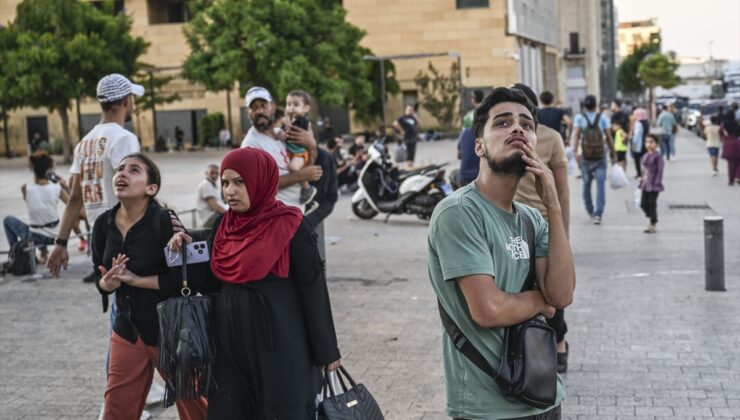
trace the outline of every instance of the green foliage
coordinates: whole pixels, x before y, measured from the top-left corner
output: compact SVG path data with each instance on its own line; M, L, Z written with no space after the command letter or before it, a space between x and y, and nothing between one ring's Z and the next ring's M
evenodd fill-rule
M215 113L209 113L202 117L199 123L200 146L209 146L218 141L218 136L219 132L224 126L224 114L217 112Z
M345 21L346 13L340 2L329 0L277 0L271 1L215 0L194 0L189 3L195 16L183 29L191 51L183 66L183 75L189 80L201 83L210 91L219 91L231 88L235 82L239 82L242 93L255 84L270 90L277 102L282 102L289 91L299 89L307 91L321 103L348 106L355 110L359 121L368 121L380 115L378 77L379 70L362 57L372 53L359 45L364 32ZM398 86L392 78L393 66L387 66L386 74L392 77L387 82L388 92L398 92Z
M640 63L638 73L644 84L650 88L658 86L668 89L672 88L680 83L680 79L675 73L679 64L666 55L658 53L647 57Z
M420 72L413 78L421 93L421 106L439 121L439 123L447 130L452 128L458 116L458 103L460 88L460 70L457 62L453 62L451 66L449 75L441 74L430 61L428 67L428 73Z
M618 82L619 90L625 94L639 94L643 92L645 87L638 74L640 64L645 57L651 54L659 53L660 49L659 43L649 43L639 47L631 54L624 59L620 65L618 72Z
M54 139L51 145L50 150L50 154L57 155L61 155L63 152L64 139L59 138L55 139Z
M145 111L152 109L153 105L163 105L181 100L180 95L176 92L168 95L163 93L166 85L176 77L172 76L158 76L153 74L150 78L150 73L144 71L136 74L134 78L134 83L143 85L146 89L145 95L141 98L137 98L136 103L137 110Z
M129 35L131 20L124 14L113 15L111 4L102 11L95 8L90 3L76 0L23 0L17 7L15 20L6 28L0 31L0 63L0 106L10 109L21 106L42 107L59 112L62 119L65 139L64 154L68 160L71 143L67 112L71 99L86 96L94 96L98 80L104 75L115 72L130 75L136 72L138 57L145 52L148 45L141 37L134 38Z

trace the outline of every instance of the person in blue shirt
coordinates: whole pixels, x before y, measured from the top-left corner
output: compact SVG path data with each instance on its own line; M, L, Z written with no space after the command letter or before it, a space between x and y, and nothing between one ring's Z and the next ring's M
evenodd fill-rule
M573 149L576 153L576 158L581 168L583 183L583 198L586 209L595 225L601 224L605 203L605 186L607 170L606 153L602 159L594 160L583 159L582 152L578 150L583 133L589 125L593 125L598 117L598 125L605 143L605 147L609 148L611 161L617 161L612 138L609 119L600 113L597 114L597 101L595 96L587 95L584 102L585 113L577 115L574 120L574 126L572 135L573 141ZM597 188L595 209L593 204L591 186L595 178Z

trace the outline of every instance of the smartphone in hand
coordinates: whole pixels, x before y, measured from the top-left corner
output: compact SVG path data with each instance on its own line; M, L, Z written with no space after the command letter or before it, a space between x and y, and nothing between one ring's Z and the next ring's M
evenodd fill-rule
M209 251L207 242L203 241L189 243L185 248L186 256L187 254L187 265L195 264L209 261ZM164 247L164 253L168 267L182 266L182 254L177 252L172 251L169 247Z

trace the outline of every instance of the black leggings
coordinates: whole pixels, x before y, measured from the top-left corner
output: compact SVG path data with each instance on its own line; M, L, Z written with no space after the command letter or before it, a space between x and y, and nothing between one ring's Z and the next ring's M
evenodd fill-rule
M405 142L407 154L407 161L413 162L415 159L416 149L417 143L418 142L415 141L411 142Z
M641 198L641 208L645 213L646 217L650 217L650 223L653 225L657 224L657 199L660 192L651 192L643 191Z
M632 152L633 160L635 165L636 171L638 177L641 177L641 157L643 156L643 152Z

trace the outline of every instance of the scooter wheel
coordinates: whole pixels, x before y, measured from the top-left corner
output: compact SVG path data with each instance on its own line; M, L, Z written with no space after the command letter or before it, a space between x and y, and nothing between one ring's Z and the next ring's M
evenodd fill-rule
M370 204L366 199L362 200L352 204L352 209L354 214L358 217L362 219L371 219L375 217L378 213Z

